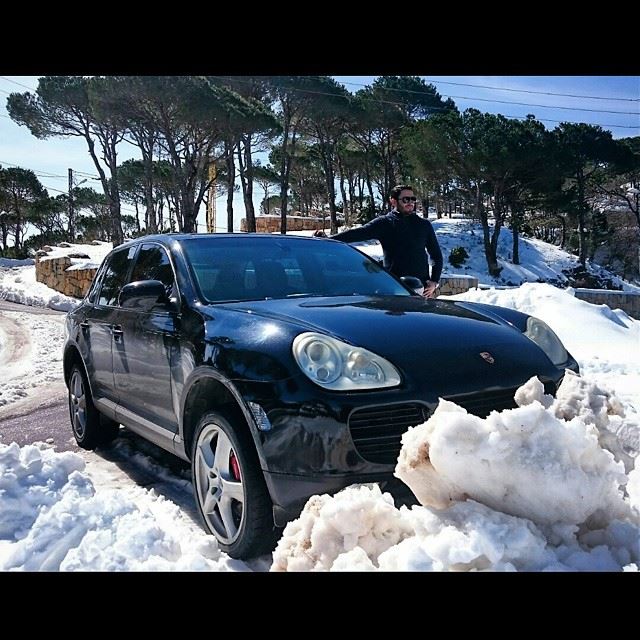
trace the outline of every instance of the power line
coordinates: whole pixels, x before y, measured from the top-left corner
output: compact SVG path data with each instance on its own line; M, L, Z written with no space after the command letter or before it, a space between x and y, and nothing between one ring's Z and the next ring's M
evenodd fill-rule
M627 115L640 115L640 111L635 111L629 112L610 110L594 109L553 105L543 105L539 104L481 98L474 97L449 95L443 94L443 97L476 101L480 101L493 103L512 104L520 106L529 106L534 107L581 111L600 113L607 113ZM379 90L401 93L406 93L424 95L424 91L420 91L407 89L398 89L386 87L375 87ZM585 96L568 96L568 94L554 94L548 93L547 95L555 95L571 97L587 97ZM458 84L461 86L468 86L475 87L481 85L470 85L459 83L444 83L447 84ZM368 85L361 85L357 83L342 83L346 85L359 86L363 87ZM530 93L545 93L531 91ZM626 100L637 101L634 99L623 99ZM512 91L517 91L519 90L508 89ZM488 89L493 87L484 87ZM599 98L603 100L608 98Z
M468 83L460 83L448 81L433 80L425 78L428 82L436 84L444 84L469 87L523 93L554 96L602 100L640 102L640 98L623 98L615 97L593 96L540 91L489 86L487 85L479 85ZM365 87L365 85L354 83L344 82L345 85Z
M63 194L68 195L68 190L61 190L51 187L45 187L48 191L52 191ZM136 214L137 213L135 209L127 207L120 205L120 210L123 211Z
M74 172L82 176L91 178L92 179L98 180L102 179L100 177L95 175L96 174L91 174L87 173L77 170L74 169Z
M566 110L613 114L634 115L640 116L640 111L627 112L621 111L594 109L573 107L550 105L546 105L500 100L481 98L472 98L464 96L454 96L450 95L445 97L494 103L508 104L541 108Z
M67 176L59 174L54 174L47 172L43 170L35 169L29 169L37 175L49 178L67 178ZM24 168L20 166L22 165L18 165L6 161L0 160L0 164L2 164L18 168ZM73 171L76 172L75 168Z
M20 83L9 78L0 75L0 79L2 79L22 87L30 90L31 91L35 91L37 90L26 85Z
M640 102L640 98L623 98L615 97L593 96L574 94L568 94L530 90L499 87L461 83L446 81L430 80L428 81L437 84L445 84L471 87L514 92L534 94L588 99L612 101L619 101Z

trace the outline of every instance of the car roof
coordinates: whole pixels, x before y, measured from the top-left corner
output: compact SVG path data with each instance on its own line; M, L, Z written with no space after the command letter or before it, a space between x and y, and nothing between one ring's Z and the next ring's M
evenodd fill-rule
M308 236L288 235L265 233L170 233L165 234L158 234L142 236L134 239L128 240L122 244L131 244L136 242L157 241L165 243L189 239L202 238L221 240L225 239L247 237L276 240L317 240L318 238Z

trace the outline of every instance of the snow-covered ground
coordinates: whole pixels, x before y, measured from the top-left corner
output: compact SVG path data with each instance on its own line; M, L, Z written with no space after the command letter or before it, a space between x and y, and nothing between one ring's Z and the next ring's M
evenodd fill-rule
M640 565L640 418L640 323L618 310L577 300L571 291L533 282L511 290L474 290L455 298L513 307L546 320L580 364L582 377L567 375L556 400L545 396L534 378L517 394L519 408L490 415L484 420L467 414L454 404L443 402L430 420L405 434L396 474L413 490L423 506L395 508L392 499L375 485L354 486L334 496L312 497L300 518L288 525L274 554L249 563L235 562L219 551L213 538L205 536L182 503L189 493L188 473L169 470L120 440L111 449L122 458L135 458L153 476L175 487L176 500L138 486L106 459L93 453L57 453L45 444L23 446L0 442L0 568L7 570L267 570L417 570L636 571ZM30 327L31 351L12 348L0 332L0 395L10 405L34 380L19 373L41 367L38 389L62 368L51 343L61 339L60 318L0 312L4 318ZM517 268L520 279L531 281L575 264L573 258L551 246L527 242L533 253ZM35 300L24 267L9 266L16 302ZM473 256L468 273L487 283L480 249L466 245ZM448 221L435 223L448 267ZM41 307L58 294L38 292ZM8 282L0 278L0 296ZM458 228L452 246L460 245ZM515 283L515 270L506 277ZM367 244L367 252L380 249Z
M3 414L3 408L13 404L20 400L32 398L37 395L42 396L42 389L48 385L57 385L61 391L62 384L63 315L34 315L20 312L4 313L0 312L0 420Z

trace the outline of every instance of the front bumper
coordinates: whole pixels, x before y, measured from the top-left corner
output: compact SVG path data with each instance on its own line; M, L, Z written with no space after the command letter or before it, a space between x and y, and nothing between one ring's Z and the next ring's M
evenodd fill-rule
M327 494L332 495L349 486L355 484L379 483L382 490L387 491L393 496L396 506L417 504L417 500L408 487L388 472L379 474L367 475L354 474L334 476L300 476L265 472L264 477L274 505L273 509L274 521L276 525L282 527L298 516L311 496Z
M238 389L245 400L259 404L269 419L270 427L267 431L254 429L258 451L267 484L274 504L288 513L299 511L310 496L320 493L333 493L353 483L391 482L401 443L401 435L411 427L425 422L435 409L441 396L452 400L478 415L487 415L490 410L516 407L513 394L530 376L514 384L513 375L501 385L495 384L480 391L468 389L462 380L459 384L447 383L448 394L443 392L444 386L430 390L407 386L382 391L353 393L328 393L302 376L275 383L247 384ZM552 367L539 376L549 393L554 394L565 372ZM566 367L577 371L576 362L569 362Z

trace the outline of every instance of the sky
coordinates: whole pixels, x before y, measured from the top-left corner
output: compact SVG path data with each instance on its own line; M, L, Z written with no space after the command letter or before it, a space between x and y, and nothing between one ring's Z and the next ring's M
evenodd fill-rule
M312 496L299 518L288 524L274 552L246 563L229 559L195 521L188 471L174 471L154 455L152 446L140 447L126 432L105 452L58 452L47 443L20 446L2 439L2 419L24 400L42 401L54 379L61 379L62 316L29 316L21 311L0 311L0 445L0 571L171 571L639 571L640 555L640 324L622 311L581 301L569 290L526 280L520 287L473 290L452 298L502 305L537 316L549 324L580 364L581 376L567 374L555 400L543 394L542 385L533 378L516 392L518 408L477 419L452 403L442 402L429 421L406 432L395 473L421 501L419 506L398 508L376 485L355 485L334 496ZM0 297L54 308L63 302L57 293L35 281L33 264L3 260L0 264ZM554 247L524 238L522 275L561 275L561 269L575 258ZM455 237L473 256L478 229L463 220L434 221L439 238ZM79 245L68 249L104 252L105 246ZM469 272L483 280L481 265L472 261ZM503 261L508 244L498 246ZM369 243L362 247L372 254L377 249ZM144 475L144 487L133 478Z
M582 122L601 125L604 129L610 130L615 138L640 135L640 76L423 76L426 82L433 83L444 98L451 97L461 110L472 107L484 111L522 118L531 113L544 122L546 127L552 129L561 121ZM51 195L68 192L68 168L74 169L75 185L86 179L84 184L100 191L101 187L84 142L73 138L63 139L38 140L31 135L26 127L20 127L9 118L6 109L6 99L11 92L34 91L37 87L38 76L0 76L0 165L6 168L15 165L34 170ZM372 82L376 76L333 76L353 93ZM226 230L226 197L217 198L218 228ZM245 208L239 192L234 198L235 226L238 230ZM135 148L125 145L120 149L121 161L138 156ZM256 211L264 194L256 184L254 196ZM198 217L199 231L206 231L204 213ZM135 213L131 205L123 205L123 211L130 214Z

